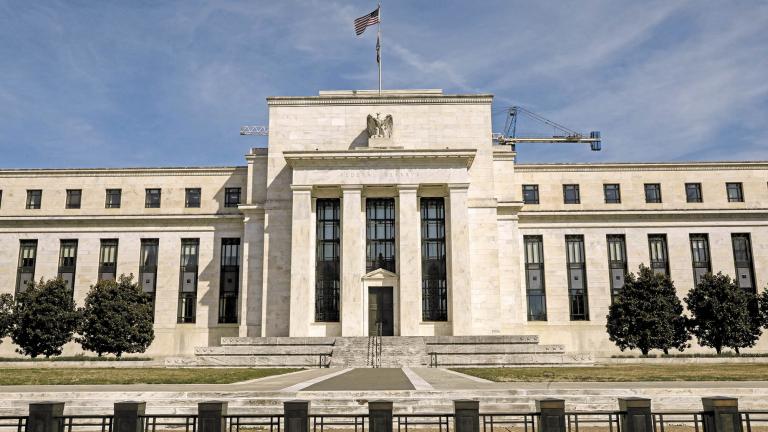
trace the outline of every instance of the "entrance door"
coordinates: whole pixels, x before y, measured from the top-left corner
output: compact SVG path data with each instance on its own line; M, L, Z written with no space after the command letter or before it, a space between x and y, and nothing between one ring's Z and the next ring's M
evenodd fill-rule
M369 287L369 335L390 336L394 336L393 315L393 287Z

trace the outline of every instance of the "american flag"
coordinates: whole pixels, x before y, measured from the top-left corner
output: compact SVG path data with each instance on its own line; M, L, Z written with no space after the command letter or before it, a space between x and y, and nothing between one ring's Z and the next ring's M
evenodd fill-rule
M355 32L357 36L362 35L367 27L374 25L379 23L379 7L377 9L370 13L356 19L354 21Z

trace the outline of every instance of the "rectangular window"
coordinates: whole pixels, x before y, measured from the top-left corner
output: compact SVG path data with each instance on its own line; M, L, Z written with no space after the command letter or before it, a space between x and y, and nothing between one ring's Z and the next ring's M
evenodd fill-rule
M66 192L66 200L65 207L68 209L81 209L81 199L82 191L79 189L67 189Z
M564 184L563 188L564 204L580 204L580 192L578 184Z
M225 207L237 207L241 202L241 188L238 187L234 188L225 188Z
M105 208L121 208L121 189L106 189L106 193Z
M65 284L72 294L74 294L76 265L77 258L78 240L60 240L60 252L58 270L58 276L64 280Z
M605 203L614 204L621 203L620 184L604 184L604 191Z
M612 303L616 296L623 287L625 280L625 276L628 272L626 253L626 240L624 235L607 235L609 273Z
M586 276L586 268L584 244L584 239L582 235L568 235L565 237L567 256L567 263L569 295L570 317L571 320L589 320L588 303L588 290Z
M525 254L526 292L527 296L528 316L529 321L547 321L544 273L543 242L542 236L524 236Z
M2 202L3 192L4 191L0 190L0 209L2 206Z
M219 295L219 323L237 323L238 319L239 274L240 266L239 261L240 243L240 238L222 238L221 267L220 271L221 277Z
M743 202L744 200L742 183L726 183L728 202Z
M99 263L98 278L100 280L116 280L116 270L118 247L118 239L101 239Z
M538 185L523 185L522 187L523 199L524 204L539 204L539 194Z
M181 246L180 269L180 284L178 304L178 312L177 323L195 323L196 319L196 313L199 255L199 239L181 239Z
M711 266L708 234L690 234L690 239L692 260L692 264L694 280L694 285L698 285L702 277L706 274L711 272Z
M661 203L662 201L661 189L660 184L657 183L653 184L644 184L645 193L645 197L646 203Z
M36 262L37 244L37 240L20 240L19 261L18 265L16 291L16 295L25 291L30 283L34 283L34 278Z
M701 183L686 183L685 186L686 196L687 202L692 203L699 203L703 202L703 199Z
M158 259L159 239L141 239L139 277L140 285L144 292L150 299L152 306L154 320L154 309L156 294L156 286Z
M41 209L41 202L42 190L27 190L26 209Z
M185 191L185 208L199 208L201 205L201 188L186 188Z
M668 257L667 238L665 234L650 234L648 237L649 244L651 269L660 274L669 275L669 264Z
M316 204L316 241L315 322L339 322L340 279L340 199L317 199Z
M448 321L447 295L446 245L445 232L445 206L443 198L422 198L420 203L421 219L422 289L422 321Z
M746 233L736 233L732 235L732 242L735 264L737 282L739 287L750 293L756 293L756 289L754 281L754 269L750 234Z
M161 189L155 188L149 188L145 190L145 208L160 208L161 204Z
M395 201L391 198L382 198L380 199L366 199L366 253L367 259L366 268L368 272L381 268L396 273L395 234Z

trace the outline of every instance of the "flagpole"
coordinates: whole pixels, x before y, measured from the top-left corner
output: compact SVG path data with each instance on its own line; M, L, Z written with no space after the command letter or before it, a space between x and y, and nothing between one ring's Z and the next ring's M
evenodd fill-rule
M378 49L377 58L378 56L378 75L379 87L378 91L380 97L382 89L382 79L381 56L381 22L382 18L381 11L381 3L379 0L378 5L378 18L379 18L377 27L378 31L377 35Z

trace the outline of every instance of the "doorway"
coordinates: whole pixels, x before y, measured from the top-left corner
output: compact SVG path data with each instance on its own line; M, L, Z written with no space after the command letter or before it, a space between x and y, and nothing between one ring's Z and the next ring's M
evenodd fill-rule
M393 287L387 286L385 287L368 287L369 295L369 336L394 336L393 291Z

